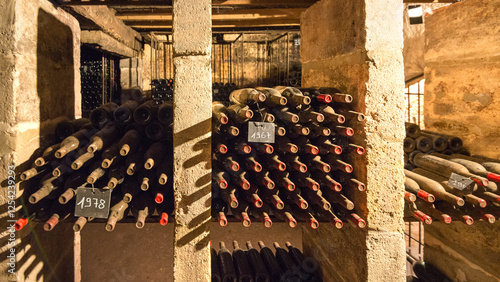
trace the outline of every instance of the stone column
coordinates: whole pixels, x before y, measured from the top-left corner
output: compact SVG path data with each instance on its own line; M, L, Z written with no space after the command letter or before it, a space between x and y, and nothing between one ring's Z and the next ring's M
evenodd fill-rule
M315 231L304 227L303 238L303 247L306 254L315 257L321 264L325 281L406 281L403 210L404 206L403 197L404 186L402 141L404 137L404 80L402 50L403 44L402 24L403 5L401 0L361 0L353 1L331 0L321 0L301 15L301 37L302 83L303 87L335 87L354 96L354 108L365 113L367 118L365 123L353 126L357 133L353 141L366 147L366 155L348 160L353 164L356 178L366 183L367 192L345 191L349 196L355 200L357 213L366 219L367 226L363 231L346 223L341 231L325 223Z
M174 93L174 126L173 130L174 160L175 233L174 246L174 281L209 281L211 277L210 272L210 261L209 232L211 220L210 208L211 202L211 68L210 60L211 52L211 0L176 0L173 5Z

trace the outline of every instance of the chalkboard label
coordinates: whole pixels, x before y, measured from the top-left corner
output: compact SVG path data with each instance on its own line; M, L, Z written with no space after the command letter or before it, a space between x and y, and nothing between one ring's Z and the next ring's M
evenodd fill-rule
M448 184L454 188L459 190L472 189L472 187L474 183L474 181L469 178L459 175L455 173L451 173L450 177L448 181Z
M248 125L248 142L270 143L274 143L275 141L275 125L274 123L262 122L249 122Z
M78 217L106 218L108 218L109 214L110 203L111 193L111 189L104 189L94 188L80 187L77 189L75 211L75 216Z

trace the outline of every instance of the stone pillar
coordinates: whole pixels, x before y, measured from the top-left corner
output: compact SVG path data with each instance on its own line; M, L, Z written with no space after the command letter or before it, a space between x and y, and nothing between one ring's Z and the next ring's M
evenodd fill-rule
M403 210L404 208L403 197L404 186L402 141L404 137L404 80L402 50L403 46L402 24L403 4L401 0L361 0L355 1L321 0L301 15L301 37L302 87L336 87L344 93L350 93L354 98L354 108L365 113L367 118L364 124L353 126L357 134L353 142L366 146L365 156L349 160L354 166L356 178L366 183L367 192L345 191L357 203L356 212L367 220L366 230L361 230L346 223L341 231L326 223L316 230L304 228L303 237L303 247L306 254L315 257L321 264L325 281L406 281L406 277Z
M479 154L494 158L500 158L500 135L498 123L500 111L500 37L498 33L500 5L500 0L469 0L441 8L424 19L426 43L425 64L425 74L424 120L426 128L433 131L439 131L458 136L464 141L464 147L473 154ZM436 223L425 227L425 239L424 260L434 265L454 281L500 281L500 262L500 223L491 224L476 221L471 227L457 221L449 225Z
M210 207L211 203L211 114L211 66L210 62L211 50L211 0L176 0L173 5L174 90L174 125L173 129L174 161L175 232L174 239L174 281L209 281L211 277L210 272L210 260L209 233L211 221Z

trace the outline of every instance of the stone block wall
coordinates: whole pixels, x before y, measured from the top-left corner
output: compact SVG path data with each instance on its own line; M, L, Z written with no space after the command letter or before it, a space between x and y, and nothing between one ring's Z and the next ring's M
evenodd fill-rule
M301 43L302 87L335 87L353 96L355 109L365 113L367 118L365 122L354 127L356 133L354 142L366 147L366 156L349 159L355 169L355 177L368 185L366 192L359 193L353 191L351 196L358 205L356 212L366 219L368 227L364 230L357 229L346 223L343 229L339 230L325 224L317 230L305 229L303 235L303 247L306 254L313 255L322 263L325 281L405 281L405 249L403 235L403 160L402 141L404 134L404 116L403 101L404 75L402 54L403 42L402 26L403 14L403 5L401 1L355 1L321 0L301 15Z
M500 134L498 122L500 118L500 79L500 46L499 25L500 1L496 0L479 1L475 0L469 0L436 10L435 14L425 18L426 31L425 76L425 103L424 110L426 129L445 132L463 138L465 147L474 154L481 154L493 157L500 158Z
M73 234L63 227L58 228L49 234L38 234L42 226L32 226L36 236L29 233L29 228L15 234L17 260L15 268L15 275L8 276L6 260L11 245L7 245L9 236L7 230L9 215L7 211L9 207L7 183L8 166L15 165L17 174L31 165L27 162L33 151L41 145L39 136L43 134L41 123L62 115L72 118L81 116L81 102L79 69L80 61L80 30L78 22L71 16L48 1L44 0L8 0L0 2L0 32L3 38L0 43L0 90L1 94L0 109L0 140L3 145L0 153L1 167L0 211L1 245L1 277L13 281L38 281L41 277L48 280L63 277L73 268L72 251ZM22 184L16 186L17 194L16 209L20 211L21 203L19 198L26 187Z
M499 26L500 0L468 0L438 9L433 15L425 18L426 53L424 118L426 129L444 132L461 137L464 141L464 147L474 154L480 154L500 159L500 127L498 123L500 119L500 45ZM500 259L500 224L490 225L479 221L470 227L457 222L450 225L437 223L425 228L425 240L424 259L434 264L454 281L500 281L499 263Z

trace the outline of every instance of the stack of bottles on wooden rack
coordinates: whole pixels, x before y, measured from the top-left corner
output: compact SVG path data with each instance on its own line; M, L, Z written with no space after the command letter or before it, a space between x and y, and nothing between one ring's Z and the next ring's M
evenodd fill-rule
M114 103L107 103L92 111L89 119L82 119L57 121L51 134L40 142L46 145L36 150L32 157L33 162L31 168L21 173L19 178L24 189L24 217L16 222L16 229L22 229L30 219L45 222L44 229L50 231L61 221L76 220L74 230L80 230L90 218L74 218L75 205L80 205L76 200L78 187L91 187L111 190L110 211L105 228L109 231L113 230L117 222L131 214L136 218L136 226L141 229L149 216L156 212L160 223L166 224L169 216L173 211L172 160L172 125L173 119L172 102L166 102L158 106L154 100L146 100L139 102L131 99L119 106Z
M431 224L434 219L448 224L454 221L459 221L471 226L475 221L481 220L492 224L500 217L500 194L498 194L498 185L500 185L500 161L482 156L472 156L462 148L462 140L457 137L435 132L420 130L419 125L406 123L407 137L404 142L406 167L405 172L405 187L406 213L427 224Z
M287 251L276 242L274 242L275 253L261 241L258 242L260 251L253 247L250 241L246 242L247 251L245 251L240 247L237 241L233 241L233 252L231 253L224 243L220 241L220 249L218 253L212 246L211 251L211 270L212 277L211 281L225 281L229 282L244 281L260 281L264 282L277 281L301 281L316 282L323 281L321 270L317 261L311 257L307 257L298 249L286 242Z
M155 79L151 81L151 97L159 104L160 104L166 101L173 101L173 79L171 78L169 79Z
M354 194L365 191L366 186L353 176L358 172L348 161L354 160L365 152L364 148L352 142L354 133L353 125L364 121L365 115L353 109L351 95L343 94L335 88L313 89L299 89L291 87L280 86L273 88L260 87L240 89L232 92L229 97L231 104L227 106L217 100L213 102L213 108L212 214L222 227L227 224L229 212L247 228L253 219L261 220L266 227L272 227L272 216L281 221L286 221L291 228L297 226L297 221L305 222L313 229L318 228L320 222L331 222L338 228L342 228L344 222L348 221L363 229L367 223L355 212ZM252 122L259 122L259 126L267 127L269 132L251 132L250 125L256 125Z

